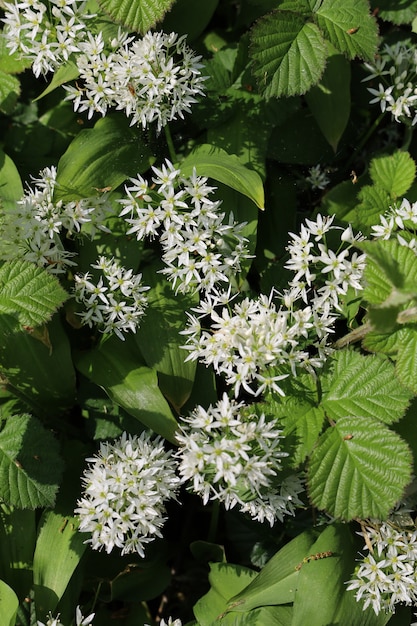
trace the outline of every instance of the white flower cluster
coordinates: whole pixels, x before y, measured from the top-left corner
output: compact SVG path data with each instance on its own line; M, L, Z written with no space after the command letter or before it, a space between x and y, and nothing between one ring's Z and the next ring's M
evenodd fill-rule
M190 313L188 325L182 334L187 336L185 348L190 352L186 360L200 360L224 378L226 383L233 387L236 398L242 387L246 392L256 396L268 391L285 395L278 383L291 373L295 376L299 367L312 372L323 364L329 352L328 340L341 305L340 299L346 295L350 287L357 290L361 289L360 279L365 265L365 255L349 254L351 244L345 242L354 238L350 228L342 232L341 249L336 253L329 248L326 241L326 233L333 229L336 234L341 230L331 226L334 218L324 218L319 215L316 221L306 220L306 225L302 225L300 235L291 234L292 240L288 247L290 258L286 266L296 273L287 290L281 295L280 303L275 303L273 292L269 297L262 295L255 299L246 298L230 307L227 294L212 292Z
M76 626L87 626L92 625L92 620L94 619L95 613L93 613L86 617L82 616L81 610L78 605L76 608L76 618L75 622ZM37 626L63 626L58 614L54 619L49 612L49 617L46 624L38 620L37 622Z
M207 179L196 175L195 171L190 178L181 177L181 171L167 161L160 169L153 167L154 176L151 185L139 175L136 179L130 179L131 184L126 186L127 198L120 200L123 208L120 214L130 226L127 234L134 234L138 240L158 238L162 248L162 259L167 267L161 271L172 281L175 290L182 293L202 290L209 291L219 282L227 282L241 270L241 259L249 257L244 238L241 234L244 224L235 223L231 214L228 224L224 224L225 214L219 210L221 202L208 199L214 188L207 185Z
M106 194L96 197L67 202L59 201L55 202L53 196L56 185L56 167L42 169L39 178L33 178L34 187L28 189L23 198L17 202L15 207L2 212L0 224L0 258L7 260L19 257L46 269L52 273L63 273L67 266L76 264L71 260L72 254L65 250L61 240L63 230L67 236L80 233L84 224L89 223L89 236L93 237L97 229L107 231L104 222L112 209Z
M374 63L365 63L364 66L370 75L363 80L367 81L377 79L379 80L378 89L368 88L369 92L374 96L370 103L372 104L379 103L382 112L386 111L391 113L396 122L405 122L411 119L411 126L417 122L417 88L415 82L415 76L417 68L417 56L414 43L409 42L397 42L394 46L384 45Z
M356 569L353 579L348 582L347 590L356 590L355 597L357 601L363 600L363 610L371 606L377 616L381 611L395 612L395 605L399 603L407 605L415 605L417 601L417 530L398 530L390 522L385 522L378 526L367 526L361 535L366 537L366 544L367 554Z
M417 223L417 202L410 203L405 197L399 206L395 205L384 215L380 215L380 224L372 226L372 236L377 239L382 239L386 240L391 239L395 233L397 240L400 245L411 248L417 255L417 241L415 236Z
M121 549L121 554L137 553L143 558L145 545L161 535L161 530L166 520L165 513L165 502L170 499L176 499L176 494L180 481L175 472L177 464L170 453L165 451L160 437L153 439L145 431L139 436L123 435L112 443L106 442L101 443L99 453L93 457L86 460L91 464L84 472L84 495L78 502L75 512L79 519L79 531L91 533L92 537L86 541L96 550L104 548L108 554L116 547Z
M39 0L15 0L15 3L5 2L5 17L1 20L5 23L4 34L6 38L6 44L11 53L18 51L22 57L32 60L32 68L36 77L55 71L57 67L68 60L71 54L80 52L80 42L85 38L85 34L88 29L86 22L91 16L83 12L86 5L85 0L50 0L46 2Z
M81 303L86 307L85 311L78 313L82 323L91 327L96 324L103 333L115 333L120 339L124 340L124 333L131 331L135 332L145 312L147 304L147 299L144 292L148 291L150 287L142 285L142 274L135 275L131 269L126 270L115 260L102 256L90 267L101 271L102 275L97 282L93 282L93 278L89 272L83 275L75 275L74 295L77 302Z
M201 76L201 57L196 55L185 43L185 36L179 37L176 33L148 32L140 39L127 38L113 43L115 49L107 55L101 32L95 36L87 33L88 37L79 45L83 53L76 56L76 61L81 79L76 86L66 86L68 100L72 100L75 111L87 111L89 118L96 112L104 116L110 106L124 111L132 125L140 125L144 128L152 122L156 120L158 132L170 121L190 112L192 104L196 102L196 96L203 94L203 82L205 78Z
M309 172L307 178L306 176L306 181L310 184L312 189L316 189L323 190L327 187L330 182L330 180L327 175L325 171L322 170L320 165L316 165L310 168L309 167Z
M190 483L189 490L200 495L205 505L210 500L218 500L224 503L226 510L239 505L241 512L247 512L255 519L262 522L266 519L272 526L277 519L282 520L285 515L293 515L297 504L301 504L297 494L304 490L300 479L295 476L279 480L282 458L289 455L281 450L280 440L283 436L275 420L267 420L263 414L259 416L244 408L244 404L230 400L225 393L220 401L206 410L198 405L188 418L181 417L180 430L176 436L179 446L176 456L180 459L179 470L183 483Z

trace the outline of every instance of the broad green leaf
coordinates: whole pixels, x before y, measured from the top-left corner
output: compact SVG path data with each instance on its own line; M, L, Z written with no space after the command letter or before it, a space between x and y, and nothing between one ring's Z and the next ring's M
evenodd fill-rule
M8 49L6 45L7 39L5 33L0 33L0 71L9 74L17 74L22 72L31 66L32 62L31 60L23 57L17 52L11 53L10 49Z
M309 560L302 564L298 580L294 603L294 611L291 626L326 626L330 625L369 626L384 626L391 618L391 613L382 612L377 617L371 607L364 611L361 603L356 602L354 592L346 592L346 583L351 577L355 567L356 546L349 526L344 524L333 524L326 527L311 548Z
M33 559L33 576L37 617L42 618L50 611L54 611L59 601L62 597L74 572L86 549L85 538L82 533L78 533L78 521L70 515L66 516L57 511L45 511L40 519L39 532Z
M0 314L15 315L21 324L27 326L38 326L49 320L54 312L61 306L68 296L56 278L43 269L29 262L21 260L6 261L0 267Z
M1 210L6 212L10 208L14 208L17 200L21 199L24 193L20 175L15 164L10 157L0 150L0 204Z
M185 176L190 176L195 168L198 175L209 177L226 185L246 196L254 202L260 209L264 209L264 192L262 180L256 172L247 168L236 155L231 155L221 149L208 144L203 144L194 149L190 154L180 165L181 173Z
M50 506L54 504L60 481L63 465L59 452L59 445L49 430L45 429L37 419L27 414L10 417L0 433L0 498L7 504L21 508L34 508Z
M396 346L398 350L395 365L396 374L403 385L412 391L417 395L417 327L414 325L401 329L398 333L397 337L399 341Z
M358 193L358 199L361 203L355 208L356 216L356 225L364 232L370 232L371 226L380 224L380 216L385 214L388 210L392 202L391 198L387 191L380 187L372 185L364 185Z
M329 215L335 215L339 219L351 223L354 228L360 228L360 224L357 223L356 208L358 202L357 197L360 188L360 184L353 184L351 180L346 180L332 188L323 198L322 209L324 211Z
M335 517L348 521L357 518L363 519L368 518L385 519L390 511L403 494L411 478L412 455L407 445L399 436L378 420L368 417L345 416L341 418L320 437L316 446L311 455L308 468L308 479L309 495L313 505Z
M175 0L97 0L100 6L115 22L119 23L125 27L130 31L136 31L142 34L155 27L158 22L162 20L164 16L170 9Z
M54 196L55 200L72 200L93 195L96 189L105 188L116 188L130 175L135 175L148 169L152 161L152 154L149 147L142 141L140 132L130 127L127 118L121 114L113 114L99 120L92 129L83 130L77 135L61 158L58 164L57 177L58 185L55 190Z
M32 585L33 578L32 567L33 555L36 542L36 512L32 510L8 507L3 503L0 508L0 552L2 556L0 563L0 579L9 585L15 592L20 600L24 599Z
M315 118L324 136L335 152L346 127L350 114L350 64L344 56L340 54L331 54L328 58L325 71L319 83L311 88L306 95L306 99L309 107Z
M331 362L331 371L322 378L323 398L321 404L322 408L330 418L336 420L347 415L373 418L389 424L399 420L404 413L411 399L411 394L401 386L396 378L393 364L386 359L375 355L364 356L358 352L351 350L342 350L334 353Z
M416 16L417 14L417 0L380 0L376 3L378 10L378 18L398 25L403 24L411 24Z
M378 27L375 19L370 12L367 0L323 0L316 11L315 16L318 25L327 39L341 52L351 59L358 57L366 60L373 61L377 48Z
M187 311L196 304L196 297L188 295L175 294L171 286L157 270L162 269L160 264L153 264L144 268L143 277L144 283L150 286L146 315L134 338L148 366L158 372L159 385L165 396L178 413L189 397L192 389L196 370L196 362L184 361L189 353L180 347L185 343L184 336L179 333L184 329Z
M265 16L256 23L251 32L252 49L250 53L255 64L255 74L258 80L259 87L265 97L281 97L305 93L310 87L318 82L324 71L326 62L326 45L319 28L312 22L306 21L305 17L289 11L287 12L279 10Z
M69 342L58 315L54 317L48 325L40 328L19 331L17 321L12 317L0 314L0 369L5 387L27 404L31 411L38 416L56 419L58 415L72 407L75 401L75 372L73 366Z
M16 105L21 92L19 79L12 75L4 72L0 69L0 111L7 115L11 115Z
M392 155L378 158L372 160L370 166L370 175L375 185L386 191L390 195L393 200L407 193L414 181L416 173L416 163L407 152L399 151Z
M68 60L64 65L60 65L54 74L50 83L48 86L35 100L39 100L55 90L57 88L64 84L65 84L74 80L78 77L80 73L78 67L74 61Z
M286 604L293 601L297 584L297 580L303 559L308 555L315 540L315 535L313 531L307 530L288 543L275 554L252 582L229 601L228 610L235 612L244 612L260 606Z
M88 353L82 354L76 359L76 367L93 382L103 388L112 400L118 404L142 423L170 441L175 443L175 432L177 428L177 423L166 400L163 396L158 386L158 378L155 370L145 366L140 355L133 349L129 348L129 340L123 342L113 336L98 348Z
M379 353L390 355L395 355L397 351L399 338L398 335L401 331L401 327L397 330L388 332L384 332L370 331L365 337L362 342L364 349L370 352Z
M0 613L2 621L2 626L15 626L16 622L17 612L19 605L19 601L15 593L12 588L7 585L4 581L0 580Z

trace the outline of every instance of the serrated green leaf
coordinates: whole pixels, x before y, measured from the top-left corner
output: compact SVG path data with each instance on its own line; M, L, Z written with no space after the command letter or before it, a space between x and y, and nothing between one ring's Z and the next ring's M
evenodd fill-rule
M136 31L143 34L155 26L161 20L174 3L175 0L97 0L100 6L115 22L119 23L131 31Z
M417 328L414 326L410 326L400 330L397 335L398 341L397 347L398 351L395 365L395 369L398 377L402 384L416 394L417 394Z
M63 467L63 463L59 453L59 447L57 442L50 431L45 429L37 419L27 414L22 414L9 418L0 434L0 496L3 501L10 505L20 508L52 507L54 504L60 481Z
M397 351L398 333L401 329L395 330L397 331L386 333L377 332L372 331L367 334L362 342L364 349L370 352L379 353L390 355L394 355Z
M380 220L380 216L385 214L389 208L392 202L389 193L380 187L371 185L365 185L360 190L358 194L359 205L357 205L355 210L356 216L356 222L363 232L370 232L371 226L379 224Z
M294 434L295 438L295 448L291 455L294 467L300 465L311 452L321 431L326 416L322 408L300 400L294 397L288 396L281 404L275 403L273 410L274 417L278 418L283 424L285 437Z
M177 427L177 423L167 402L159 389L157 373L154 369L144 366L143 359L135 347L130 344L133 339L129 337L124 343L112 336L97 349L85 354L80 355L76 360L76 367L93 382L103 388L110 398L143 424L170 441L175 443L175 434Z
M80 72L75 62L68 60L64 65L60 65L54 74L50 83L46 89L35 99L35 101L39 100L55 90L57 88L60 86L78 78Z
M344 56L340 54L331 54L328 59L325 71L318 85L313 86L306 95L306 99L309 107L315 118L324 136L335 152L346 127L350 114L350 64Z
M397 25L406 24L411 24L417 13L417 0L379 0L377 4L378 12L378 18L379 18L385 21L391 22Z
M399 420L404 413L411 399L411 394L399 384L396 378L393 364L386 359L375 355L365 356L353 350L341 350L333 355L331 362L331 371L322 377L323 397L321 405L329 417L336 420L346 415L370 417L389 424Z
M11 115L16 105L21 90L20 87L20 82L18 78L10 74L8 74L0 70L0 111L7 115Z
M19 320L20 324L28 326L38 326L49 320L53 314L69 296L60 285L57 279L45 270L29 262L21 260L5 261L0 268L0 314L13 315Z
M15 626L16 622L17 611L19 606L19 601L15 593L4 581L0 580L0 613L2 617L2 624L5 626Z
M265 16L256 23L251 32L251 39L252 45L251 56L255 63L255 74L258 80L260 90L265 97L279 97L303 94L313 85L319 81L324 71L327 53L325 42L318 27L303 16L290 12L277 11Z
M389 156L376 158L371 161L370 168L370 175L375 185L386 191L390 195L393 200L407 193L414 181L416 173L416 163L407 152L399 151L394 154Z
M202 144L195 149L191 153L180 165L181 173L185 176L191 176L194 167L198 175L210 177L241 193L249 198L260 208L264 209L264 192L262 180L259 175L254 171L249 169L241 162L237 156L228 154L226 151L208 144Z
M377 50L377 44L378 30L375 18L370 13L368 0L323 0L315 14L317 23L326 38L341 52L351 59L357 57L367 60L372 61Z
M92 129L83 130L77 135L59 161L57 172L57 186L54 192L54 200L71 200L94 195L95 189L109 187L116 188L130 175L146 171L153 160L150 148L145 144L137 130L130 127L127 118L123 115L113 114L99 120Z
M405 442L380 421L367 417L346 416L341 418L321 436L311 455L308 468L308 482L310 499L313 505L335 517L348 521L355 518L363 519L368 518L385 519L394 505L401 497L411 478L412 454Z

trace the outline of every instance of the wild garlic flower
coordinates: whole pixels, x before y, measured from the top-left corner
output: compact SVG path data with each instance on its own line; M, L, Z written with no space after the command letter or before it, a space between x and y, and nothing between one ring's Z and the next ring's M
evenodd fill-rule
M102 442L98 454L87 460L90 464L83 477L84 491L75 511L79 521L79 531L91 533L91 538L86 541L95 550L105 549L108 554L115 548L120 548L122 554L136 553L143 558L145 546L157 537L162 537L161 530L166 520L165 513L165 503L170 499L175 499L180 480L175 473L177 464L171 453L164 449L161 438L153 439L144 431L140 436L124 434L112 443Z
M225 393L221 400L206 410L198 405L189 417L180 417L180 431L175 435L180 447L176 455L179 460L179 473L188 490L201 496L205 505L210 500L220 500L228 510L238 505L241 511L249 513L254 520L262 521L267 520L272 526L277 519L283 520L284 515L294 514L295 505L300 504L297 494L304 490L300 479L294 476L284 479L279 477L282 467L282 458L289 455L281 450L280 441L284 436L275 419L268 420L264 414L257 415L248 408L244 409L244 404L230 400Z
M372 231L371 236L376 239L380 239L387 240L395 237L400 245L411 248L417 255L417 202L411 203L408 199L404 198L399 205L395 204L383 215L380 216L380 223L372 226Z
M417 530L398 529L388 521L377 525L368 526L359 534L366 537L366 543L364 547L366 554L361 560L355 571L353 578L348 582L347 590L356 592L355 597L358 602L363 600L363 610L371 606L377 616L381 611L390 612L395 612L395 604L415 605L417 601Z
M240 234L245 224L236 223L231 214L226 224L225 213L219 210L221 202L209 199L215 188L207 185L207 178L197 176L195 170L190 178L181 176L181 172L167 160L160 168L152 167L154 175L150 184L138 174L137 179L131 179L125 188L127 197L119 202L124 206L120 214L130 226L126 234L135 235L138 240L158 238L162 248L162 259L166 266L162 271L172 283L173 288L180 293L201 291L210 291L219 282L229 282L231 278L241 271L241 260L249 257L245 238Z
M94 619L95 613L93 613L86 617L82 616L81 610L78 605L76 608L76 613L75 626L92 626L92 620ZM56 618L53 618L51 613L49 613L49 617L46 624L38 620L37 622L37 626L63 626L59 618L59 613Z
M168 621L166 621L163 619L160 621L160 625L158 626L182 626L182 621L179 619L173 619L171 616L170 618L169 616ZM146 625L144 626L148 626L150 625Z
M398 42L391 46L385 44L374 63L365 63L364 67L369 74L364 80L367 81L371 80L378 81L378 88L367 88L373 97L370 101L371 104L379 104L382 112L390 112L396 122L409 123L413 126L417 121L417 88L415 84L415 77L417 66L417 57L414 43L408 42Z
M316 189L323 190L329 185L330 181L325 171L322 171L320 164L309 168L309 173L306 180L310 185L313 190Z
M39 178L33 178L34 187L29 187L22 199L18 201L14 207L3 211L0 222L0 258L6 260L20 258L34 263L52 273L64 273L67 267L75 265L72 259L73 254L65 250L62 241L62 235L76 235L83 231L84 224L89 223L89 236L93 237L97 230L108 230L103 223L112 209L106 194L98 197L66 202L54 200L54 191L56 187L56 167L41 170Z
M84 38L88 28L85 23L92 17L84 12L86 4L85 0L49 0L48 2L40 0L26 0L22 2L5 2L5 16L2 20L5 25L3 33L6 39L6 45L12 53L17 51L23 57L32 61L32 70L36 77L55 71L62 64L68 61L71 54L80 52L80 43Z
M96 112L104 116L110 107L124 111L131 125L140 125L145 129L151 122L156 122L158 132L169 122L190 112L192 104L197 101L196 96L203 95L203 83L205 78L201 76L201 57L196 55L185 43L185 36L179 37L176 33L148 32L140 39L129 38L118 47L108 53L101 35L94 36L90 35L80 46L82 53L75 58L80 74L80 79L75 86L66 86L68 100L72 100L75 111L87 111L89 118Z
M85 311L77 313L82 323L90 327L97 325L103 333L115 333L120 339L125 340L124 333L131 331L136 333L147 306L147 299L145 294L150 288L142 284L142 275L133 273L133 269L126 269L121 266L118 261L101 256L96 263L91 265L92 269L100 270L102 274L96 283L89 271L83 275L75 275L74 295L77 302L82 303L85 307Z

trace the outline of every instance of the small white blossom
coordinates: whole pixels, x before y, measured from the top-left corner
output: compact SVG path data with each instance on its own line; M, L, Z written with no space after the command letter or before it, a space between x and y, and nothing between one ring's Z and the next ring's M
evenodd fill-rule
M308 176L306 177L306 181L310 184L312 189L318 189L323 190L329 185L330 181L326 173L322 170L320 165L317 165L310 168Z

